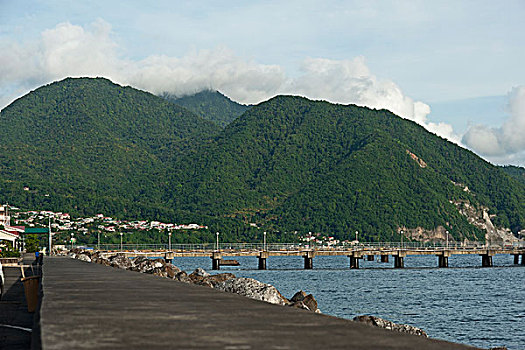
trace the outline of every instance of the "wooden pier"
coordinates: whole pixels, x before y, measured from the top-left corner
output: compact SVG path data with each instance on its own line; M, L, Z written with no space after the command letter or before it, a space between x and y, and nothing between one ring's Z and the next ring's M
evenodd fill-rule
M380 263L388 263L390 255L394 261L394 268L403 268L405 257L416 255L436 255L439 268L448 268L448 258L453 255L481 255L481 267L493 267L493 257L497 254L509 254L514 256L514 264L519 264L521 255L521 265L525 265L525 245L488 245L480 243L466 244L453 243L449 244L428 244L410 243L404 244L380 243L325 247L319 247L303 246L295 244L232 244L224 243L219 246L215 245L179 245L172 247L176 249L154 250L114 250L102 252L109 255L119 253L129 258L134 257L161 257L169 261L178 257L210 257L212 261L212 269L219 270L224 257L233 257L252 256L258 258L258 268L264 271L267 267L267 260L273 256L301 256L304 260L304 269L313 269L313 261L316 256L347 256L349 260L349 268L358 270L360 260L365 258L369 261L373 261L376 256L380 257Z

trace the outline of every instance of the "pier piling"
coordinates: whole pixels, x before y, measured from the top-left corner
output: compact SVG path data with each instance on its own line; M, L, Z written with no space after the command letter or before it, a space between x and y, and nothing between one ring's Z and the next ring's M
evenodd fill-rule
M448 257L444 255L438 255L438 265L440 268L444 268L448 267Z
M525 254L522 254L521 257L521 265L525 265Z
M380 258L381 263L388 263L389 261L389 255L381 255L381 260Z
M367 261L374 261L374 255L367 255Z
M518 254L513 254L514 260L514 264L517 265L519 264L519 259L520 255Z
M396 255L398 256L394 256L394 268L404 268L404 257L400 255Z
M493 260L492 255L488 254L483 254L482 257L482 267L492 267L493 265Z
M303 257L304 259L304 269L313 269L313 259L315 255L315 252L313 251L307 251Z
M220 253L216 252L215 251L212 255L212 270L220 270L220 263L222 259L222 255Z
M258 269L261 270L266 270L267 268L267 258L269 257L269 253L266 251L264 251L260 253L258 259Z

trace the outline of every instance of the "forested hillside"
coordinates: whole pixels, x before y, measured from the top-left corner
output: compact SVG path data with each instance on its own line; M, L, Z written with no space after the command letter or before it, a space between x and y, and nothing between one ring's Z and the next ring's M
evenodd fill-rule
M359 230L368 239L398 239L400 227L433 229L440 225L446 228L456 237L481 238L483 234L468 222L451 202L461 200L491 208L496 224L511 228L516 232L525 226L525 188L511 179L498 168L484 161L474 154L428 132L413 122L399 118L388 111L310 101L299 97L280 96L252 108L226 128L213 142L201 146L195 158L189 158L174 179L173 206L190 211L199 211L211 216L227 216L284 231L325 232L348 238L350 233Z
M119 86L105 79L83 79L68 79L42 87L17 100L0 112L0 119L2 126L0 142L0 201L4 203L8 201L27 208L40 208L69 211L80 214L90 214L102 212L120 216L141 217L173 216L173 209L165 206L166 179L173 163L184 148L188 147L203 135L214 135L220 128L188 111L151 94L128 87Z
M157 220L179 223L195 222L223 232L225 240L250 240L264 230L275 232L273 238L287 240L291 232L316 232L352 240L357 229L362 240L400 240L400 231L420 228L424 230L447 229L455 239L484 239L484 233L457 210L468 205L478 209L488 208L496 226L510 228L515 233L525 228L525 185L505 173L508 169L501 169L486 162L471 152L430 133L420 126L384 110L338 105L291 96L279 96L250 108L238 117L227 108L220 113L233 115L224 129L165 99L102 79L68 79L39 88L0 111L2 126L0 148L0 202L8 202L24 208L68 211L74 214L94 214L99 212L119 218ZM218 96L214 93L207 93L211 100Z
M213 122L222 127L224 127L241 115L251 107L233 101L219 92L210 90L205 90L198 93L177 98L169 95L164 95L163 97L176 104L186 108L205 119Z
M502 170L512 177L520 182L525 185L525 168L516 166L508 165L509 166L504 166L500 167Z

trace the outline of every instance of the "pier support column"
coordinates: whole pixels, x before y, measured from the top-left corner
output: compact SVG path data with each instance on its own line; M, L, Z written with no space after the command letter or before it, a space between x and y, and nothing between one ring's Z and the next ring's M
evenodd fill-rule
M493 266L493 262L492 255L488 254L483 254L482 257L482 267L491 267Z
M389 255L381 255L381 260L380 258L381 263L388 263L389 261Z
M394 268L404 268L404 259L405 255L400 253L399 255L394 255Z
M212 270L220 270L220 263L222 259L222 255L218 252L214 252L212 255Z
M374 261L374 255L367 255L367 261Z
M438 255L438 265L440 268L444 268L448 267L448 257L443 255Z
M349 256L350 260L350 268L353 269L359 269L359 259L361 258L354 256Z
M313 269L313 259L315 255L315 252L313 251L307 251L303 257L304 259L304 268L307 269Z
M267 252L262 252L259 254L258 261L258 269L261 270L266 270L267 268L267 258L269 257L269 253Z
M522 254L521 257L521 265L525 265L525 254Z
M514 259L514 263L515 265L519 264L519 254L513 254Z
M168 252L164 254L164 259L166 263L172 263L172 262L174 258L174 253L172 252Z

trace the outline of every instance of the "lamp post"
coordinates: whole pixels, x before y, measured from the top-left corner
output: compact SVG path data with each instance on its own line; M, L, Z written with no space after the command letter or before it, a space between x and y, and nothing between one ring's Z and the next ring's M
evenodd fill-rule
M400 231L401 235L401 247L403 250L404 246L404 231L402 230Z
M170 230L168 233L169 239L169 243L168 248L170 252L171 250L171 236L172 234Z
M216 232L216 250L219 251L219 232Z
M100 230L97 230L97 242L98 250L100 250Z
M357 243L358 241L358 231L355 231L356 239Z
M71 233L71 241L70 239L71 245L71 251L73 248L73 243L74 237L74 233Z
M123 251L123 232L120 232L120 250Z
M264 251L268 250L266 248L266 232L263 232L263 249Z
M447 229L446 234L446 247L448 251L449 245L449 232Z

